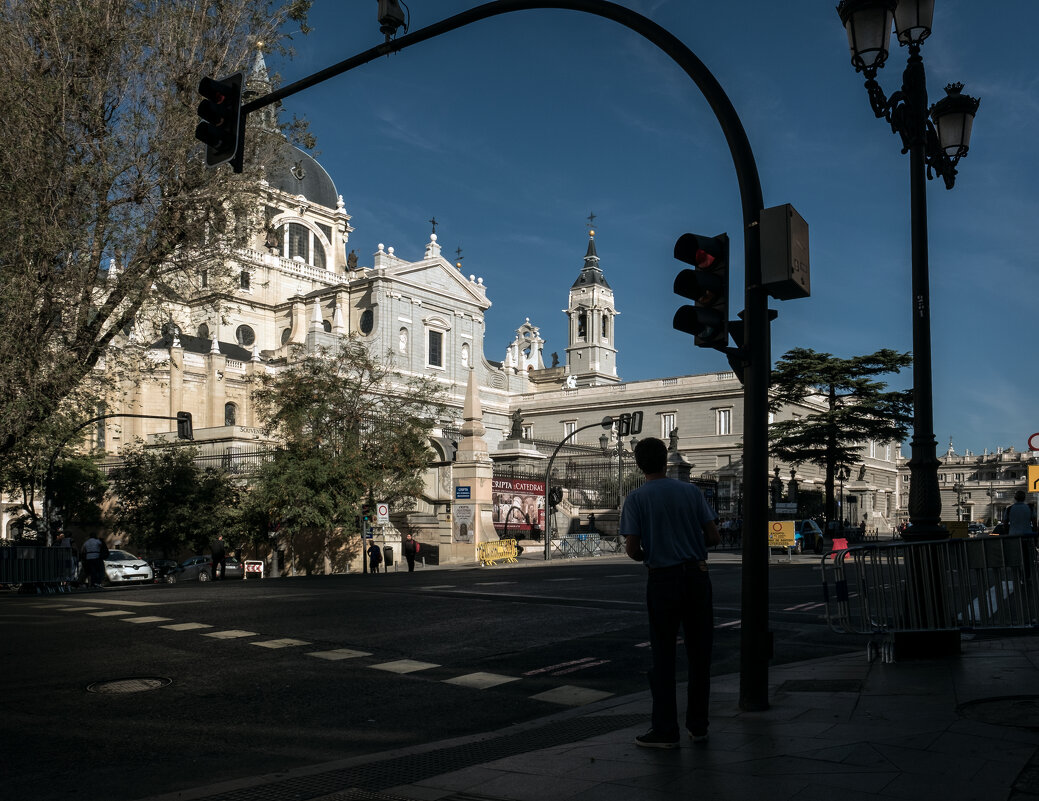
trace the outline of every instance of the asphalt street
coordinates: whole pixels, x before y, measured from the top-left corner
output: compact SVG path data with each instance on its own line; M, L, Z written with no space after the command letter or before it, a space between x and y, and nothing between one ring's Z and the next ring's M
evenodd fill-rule
M359 575L140 586L46 597L0 593L0 647L6 668L2 758L7 797L131 800L185 788L491 730L644 688L649 656L643 599L644 568L620 557L596 561ZM818 559L777 559L771 572L770 613L778 664L857 649L861 643L830 633L823 622ZM715 673L738 671L740 567L736 559L711 561L716 603Z

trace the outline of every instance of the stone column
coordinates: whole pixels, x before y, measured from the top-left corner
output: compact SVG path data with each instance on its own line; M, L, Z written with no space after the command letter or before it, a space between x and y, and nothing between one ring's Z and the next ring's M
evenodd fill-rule
M455 562L476 562L476 544L499 539L493 524L493 500L492 489L493 467L484 438L485 430L475 370L470 368L463 413L462 439L458 446L452 472L453 493L451 542L441 544L442 561Z

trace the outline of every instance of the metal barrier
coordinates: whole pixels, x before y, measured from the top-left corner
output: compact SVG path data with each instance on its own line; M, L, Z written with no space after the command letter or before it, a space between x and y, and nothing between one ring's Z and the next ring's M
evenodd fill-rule
M963 631L994 631L1039 628L1039 540L1033 535L1006 535L997 537L861 545L827 554L822 559L823 590L828 623L834 631L859 634L892 634L906 632Z
M13 545L0 548L0 584L7 585L32 586L36 591L49 593L67 590L67 584L77 579L79 568L79 560L74 550L67 547L43 547Z
M492 565L499 561L503 561L513 563L517 562L518 551L516 539L507 539L480 543L477 546L477 557L482 565Z
M617 553L619 538L610 538L604 542L603 538L596 532L589 533L580 533L565 537L554 541L560 554L565 558L575 558L583 556L599 556L605 553Z

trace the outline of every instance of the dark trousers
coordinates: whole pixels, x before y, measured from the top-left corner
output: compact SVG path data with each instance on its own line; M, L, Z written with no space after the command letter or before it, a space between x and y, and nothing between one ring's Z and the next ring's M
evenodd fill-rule
M683 632L688 664L688 695L686 715L686 728L695 735L707 734L710 685L710 669L713 638L713 607L712 586L707 570L694 562L650 571L647 586L647 604L650 626L650 640L653 664L649 676L652 699L652 730L666 736L679 734L676 693L676 647L679 627Z
M408 565L408 572L414 572L415 566L415 554L413 553L405 552L404 555Z
M223 579L226 566L226 558L223 554L219 556L215 556L213 560L213 576L214 580Z

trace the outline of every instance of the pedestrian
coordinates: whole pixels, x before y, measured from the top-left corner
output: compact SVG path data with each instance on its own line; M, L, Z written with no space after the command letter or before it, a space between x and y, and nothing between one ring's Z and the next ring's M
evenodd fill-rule
M213 541L211 546L213 573L214 580L223 579L226 566L226 550L224 540L222 534Z
M382 561L382 555L379 547L376 543L372 542L367 551L369 562L369 572L378 574L381 561Z
M414 540L412 534L407 533L403 545L403 552L408 565L408 572L414 572L416 556L420 550L420 544Z
M649 681L652 697L651 730L635 738L637 746L674 749L680 742L676 693L676 652L678 631L682 628L689 669L686 728L693 742L707 741L711 654L713 639L713 596L707 565L707 549L720 543L715 514L697 486L666 477L667 446L657 438L640 439L634 450L636 463L647 479L644 484L627 495L621 512L620 532L625 538L625 550L630 559L643 562L648 569L646 594L652 659Z
M95 533L90 536L84 543L81 550L81 557L83 561L86 577L92 590L100 590L104 577L104 560L109 554L109 550L105 542Z
M1036 531L1036 516L1032 509L1026 502L1026 493L1020 490L1015 493L1015 503L1007 508L1004 514L1004 520L1007 534L1030 534Z

